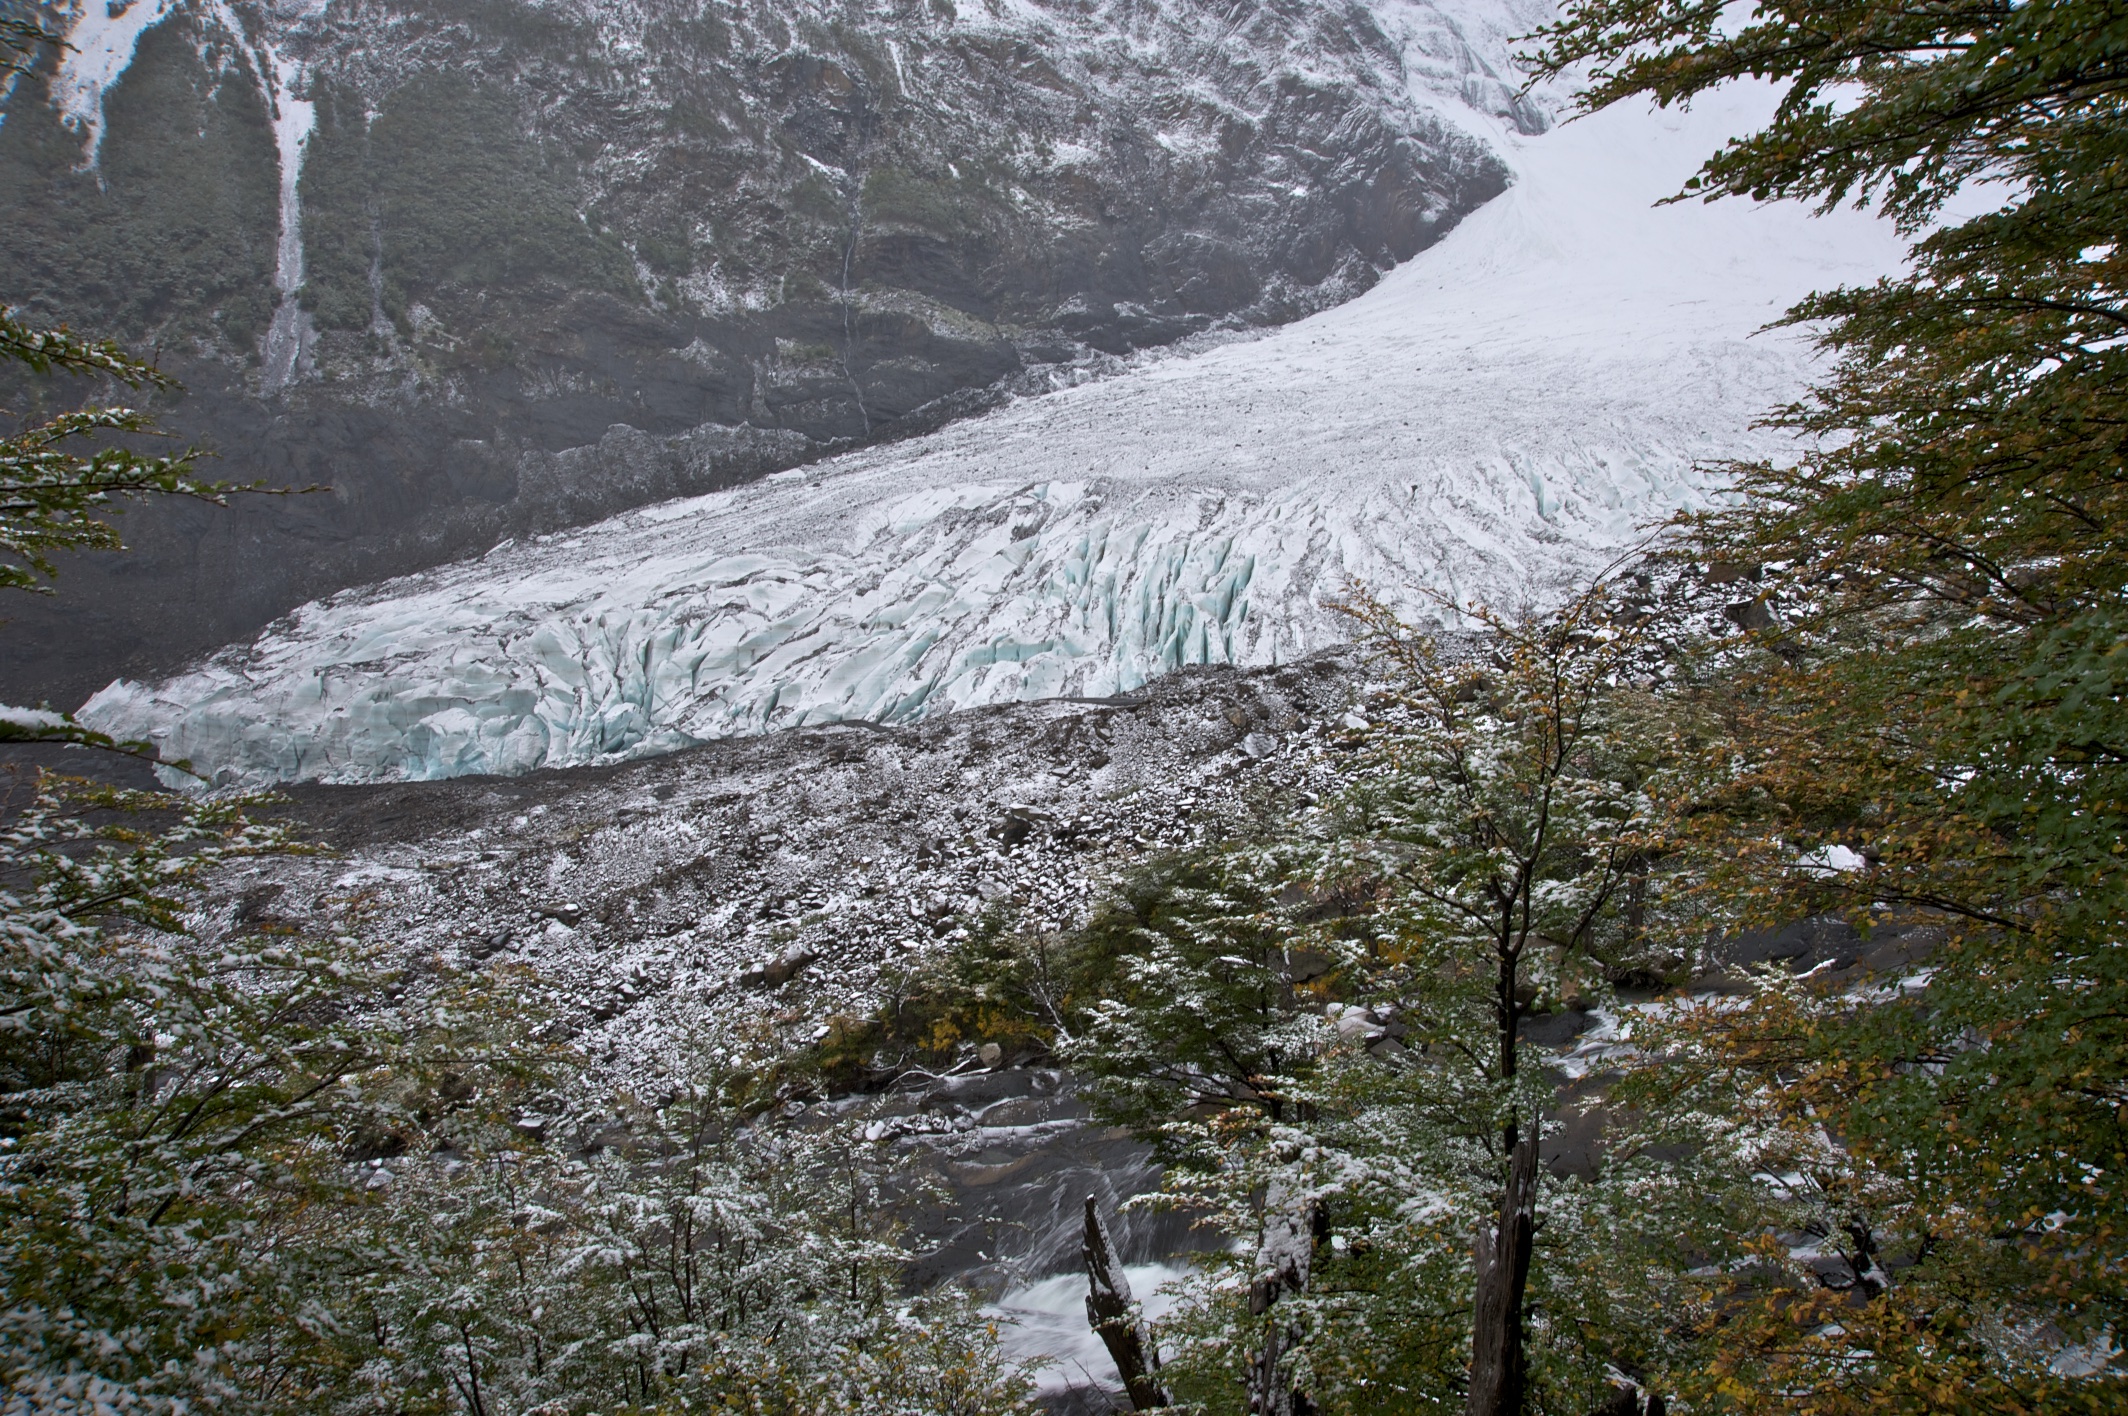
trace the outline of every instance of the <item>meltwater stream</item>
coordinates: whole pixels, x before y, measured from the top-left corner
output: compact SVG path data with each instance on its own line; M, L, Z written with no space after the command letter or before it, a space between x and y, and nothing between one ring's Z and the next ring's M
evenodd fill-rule
M891 1139L905 1174L935 1183L950 1198L916 1216L908 1239L916 1254L911 1277L918 1286L957 1281L990 1298L984 1310L999 1321L1005 1354L1028 1370L1045 1400L1057 1411L1106 1411L1119 1376L1085 1316L1087 1280L1080 1258L1084 1200L1094 1196L1146 1315L1157 1317L1173 1308L1174 1294L1162 1289L1185 1275L1190 1254L1219 1244L1219 1236L1192 1228L1186 1216L1126 1207L1128 1199L1155 1189L1161 1177L1148 1149L1121 1128L1101 1126L1090 1114L1069 1073L1055 1068L1007 1068L943 1077L889 1098L871 1128L875 1139Z
M1083 1271L1041 1279L1006 1293L984 1310L1001 1321L1003 1346L1008 1356L1031 1372L1042 1396L1053 1398L1090 1389L1112 1389L1119 1385L1119 1375L1100 1339L1092 1331L1086 1313L1088 1281ZM1173 1287L1190 1272L1180 1264L1155 1262L1125 1266L1131 1287L1146 1318L1156 1321L1174 1308L1177 1296Z

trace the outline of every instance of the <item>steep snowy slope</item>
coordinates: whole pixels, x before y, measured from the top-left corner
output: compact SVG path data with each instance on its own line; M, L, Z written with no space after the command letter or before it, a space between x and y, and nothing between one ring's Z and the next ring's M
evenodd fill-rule
M1421 587L1502 604L1546 596L1635 540L1646 521L1717 492L1696 462L1784 450L1753 418L1800 387L1809 361L1794 336L1753 333L1808 288L1871 277L1899 259L1896 239L1868 219L1735 204L1654 208L1717 142L1761 113L1769 95L1747 94L1682 115L1617 110L1531 138L1463 109L1517 173L1512 188L1360 299L1264 337L1143 361L1124 375L1022 401L929 437L793 471L737 491L667 504L461 564L314 603L186 676L156 686L117 682L90 702L88 719L236 780L426 778L581 762L790 725L853 719L895 722L966 704L1128 690L1179 664L1273 662L1347 636L1325 599L1358 582L1422 609Z

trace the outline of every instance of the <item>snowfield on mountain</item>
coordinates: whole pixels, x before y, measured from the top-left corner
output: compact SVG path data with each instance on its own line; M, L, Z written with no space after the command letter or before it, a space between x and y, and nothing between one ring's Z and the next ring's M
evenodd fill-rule
M1351 636L1331 601L1359 585L1424 618L1444 595L1505 606L1539 602L1643 539L1650 522L1720 495L1719 458L1785 456L1787 436L1754 423L1800 391L1813 365L1801 334L1761 329L1805 292L1895 270L1903 248L1888 226L1864 215L1734 203L1659 205L1725 137L1760 121L1773 99L1762 89L1674 113L1621 107L1529 137L1470 107L1443 106L1498 150L1515 175L1510 189L1357 300L1270 333L1141 357L1122 373L1029 397L930 435L783 472L747 487L664 504L304 606L263 633L164 683L113 682L83 709L86 721L227 781L424 779L636 757L710 739L840 721L898 723L968 705L1126 692L1183 664L1276 664Z

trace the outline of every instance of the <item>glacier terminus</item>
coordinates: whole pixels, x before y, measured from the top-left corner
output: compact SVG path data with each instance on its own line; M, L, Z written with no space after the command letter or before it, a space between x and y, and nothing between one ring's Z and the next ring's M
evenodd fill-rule
M1741 203L1659 205L1724 138L1759 120L1774 98L1761 89L1675 111L1610 110L1530 134L1476 105L1423 95L1498 152L1514 176L1507 190L1355 300L1267 333L1220 335L1134 358L1120 373L1018 400L936 432L788 470L743 487L636 510L581 529L506 543L485 556L315 601L166 682L113 681L84 707L83 719L226 783L422 779L607 761L789 726L852 721L895 723L974 704L1125 693L1180 665L1278 663L1352 637L1334 603L1363 586L1416 619L1439 618L1444 600L1536 605L1638 542L1667 514L1721 496L1723 459L1788 456L1787 436L1757 421L1801 390L1812 369L1803 335L1763 328L1808 290L1869 280L1896 267L1904 247L1887 225L1861 214Z

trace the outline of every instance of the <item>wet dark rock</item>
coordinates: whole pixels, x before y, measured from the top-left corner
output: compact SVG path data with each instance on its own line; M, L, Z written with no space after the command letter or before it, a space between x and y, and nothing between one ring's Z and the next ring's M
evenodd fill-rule
M741 982L751 986L780 987L807 968L820 957L817 951L803 944L794 944L774 958L747 968L740 975Z
M514 941L514 932L506 928L498 928L475 935L467 947L468 954L476 961L484 960L509 949Z
M1311 982L1329 974L1335 966L1335 960L1328 955L1319 951L1298 948L1289 951L1286 961L1286 975L1289 981L1296 984Z
M1762 598L1753 598L1724 605L1721 612L1724 618L1740 629L1752 631L1772 629L1778 622L1768 602Z
M286 891L283 885L269 883L244 891L238 898L235 916L236 922L254 926L270 922L272 918L270 907Z
M1518 1034L1522 1041L1538 1046L1550 1048L1563 1048L1588 1028L1590 1021L1588 1012L1577 1010L1565 1010L1549 1014L1527 1017L1521 1023Z
M1842 920L1820 916L1773 930L1754 931L1718 943L1713 952L1717 962L1738 968L1776 962L1800 973L1822 962L1854 956L1861 937L1853 926Z
M764 968L764 981L771 987L780 986L794 977L817 959L819 954L804 945L794 945Z

